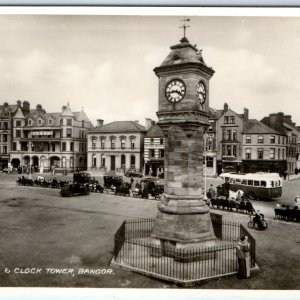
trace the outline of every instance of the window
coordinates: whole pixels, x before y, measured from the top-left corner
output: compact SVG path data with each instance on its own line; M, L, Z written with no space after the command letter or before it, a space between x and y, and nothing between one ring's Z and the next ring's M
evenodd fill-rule
M111 139L111 149L115 149L115 139Z
M222 156L226 156L225 147L224 143L222 146Z
M280 144L280 136L278 136L278 144Z
M281 151L282 150L278 149L278 159L280 159Z
M232 148L232 153L235 158L237 156L236 149L236 145L233 145Z
M275 136L271 136L270 139L270 143L273 144L275 143Z
M15 142L13 142L13 148L12 146L14 152L15 151L17 150L17 143Z
M162 137L160 140L160 145L163 145L164 143L164 139Z
M82 128L84 128L84 120L82 120Z
M123 155L121 155L121 166L124 170L126 167L126 157L123 153Z
M246 143L251 143L251 136L246 136Z
M20 138L21 136L21 130L16 130L16 138Z
M104 149L105 147L105 140L103 139L101 139L101 149Z
M258 136L258 143L264 143L264 137L262 136Z
M251 150L252 149L248 148L246 150L246 159L251 159Z
M228 124L229 122L229 118L230 117L226 116L224 118L224 124Z
M270 150L270 159L275 159L275 150L276 149L272 148Z
M73 168L74 166L74 158L72 157L70 157L70 168Z
M266 181L261 181L261 185L262 187L266 187Z
M231 132L232 132L230 128L228 131L227 129L227 138L225 139L230 140L231 140Z
M60 119L60 125L63 125L63 119Z
M125 149L125 138L122 138L121 141L121 149Z
M235 123L235 118L236 117L232 116L230 118L230 123L233 124Z
M97 159L95 153L92 158L92 167L96 167L97 165Z
M72 119L67 119L67 126L72 126Z
M237 130L233 130L233 138L232 139L236 141L237 139Z
M66 151L66 142L63 142L62 145L62 151Z
M150 149L149 152L149 154L150 158L154 158L155 156L155 150L154 149Z
M154 144L154 139L152 137L150 140L151 145L152 144Z
M231 145L227 145L226 150L226 152L227 156L231 156Z
M18 120L16 122L16 127L21 127L21 122L22 121Z
M249 186L253 186L253 180L248 180L248 184Z
M53 143L51 144L52 152L55 152L55 144Z
M162 149L160 149L159 154L160 158L164 158L164 150Z
M3 154L7 154L7 146L3 146Z
M260 182L258 181L254 181L254 186L260 186Z
M68 128L67 129L67 136L68 138L72 137L72 129Z
M7 142L7 135L5 133L3 136L3 142Z
M96 137L92 137L92 149L95 149L96 147L96 140L97 142Z
M131 168L135 168L135 157L136 156L132 155L131 154L130 161Z
M263 159L263 150L264 149L260 148L258 150L258 159Z
M131 140L131 149L135 149L135 140Z
M50 119L48 121L49 126L50 125L52 125L52 121L54 120Z
M40 118L38 121L38 125L42 125L42 120Z
M105 156L103 153L101 156L101 166L104 167L105 165Z
M31 126L32 124L32 120L30 118L28 121L28 125Z
M70 145L70 151L74 151L74 142L71 142Z
M226 140L226 130L224 129L222 129L222 139L225 140Z

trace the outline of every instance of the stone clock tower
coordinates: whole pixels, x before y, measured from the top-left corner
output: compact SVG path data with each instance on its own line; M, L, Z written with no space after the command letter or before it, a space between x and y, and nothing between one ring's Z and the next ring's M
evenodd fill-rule
M215 238L208 207L203 199L203 169L204 133L209 124L208 120L209 114L209 81L215 71L206 65L203 59L201 51L189 43L188 39L184 35L179 44L170 47L171 51L162 64L153 70L159 79L159 97L158 124L164 132L166 142L165 149L165 177L166 183L164 196L158 206L158 213L152 233L153 244L161 244L162 249L192 249L196 247L214 244Z

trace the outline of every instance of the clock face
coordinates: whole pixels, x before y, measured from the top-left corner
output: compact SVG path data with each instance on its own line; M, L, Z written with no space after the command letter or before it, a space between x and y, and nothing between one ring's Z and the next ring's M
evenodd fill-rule
M184 82L178 79L177 79L170 81L167 85L165 89L165 96L168 101L172 103L176 103L181 101L184 97L186 92L186 88Z
M198 84L197 90L198 94L198 101L201 103L199 104L204 104L206 100L206 88L203 82L201 80Z

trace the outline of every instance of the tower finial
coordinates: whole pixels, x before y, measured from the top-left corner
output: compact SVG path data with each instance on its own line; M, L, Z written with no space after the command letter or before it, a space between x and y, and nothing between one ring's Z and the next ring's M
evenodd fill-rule
M186 25L186 22L188 22L191 20L187 18L185 18L182 20L180 21L183 22L183 25L178 28L183 28L183 31L184 35L182 40L187 40L186 37L186 28L190 27L190 25Z

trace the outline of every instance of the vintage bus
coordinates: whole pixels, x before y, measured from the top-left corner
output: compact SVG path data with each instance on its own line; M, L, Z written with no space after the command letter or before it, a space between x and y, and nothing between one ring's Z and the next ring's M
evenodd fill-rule
M229 182L229 189L233 191L242 190L247 197L252 200L259 199L270 199L280 197L282 194L282 181L278 173L264 173L259 172L259 173L238 174L236 173L223 173L219 176L223 179L224 183Z

